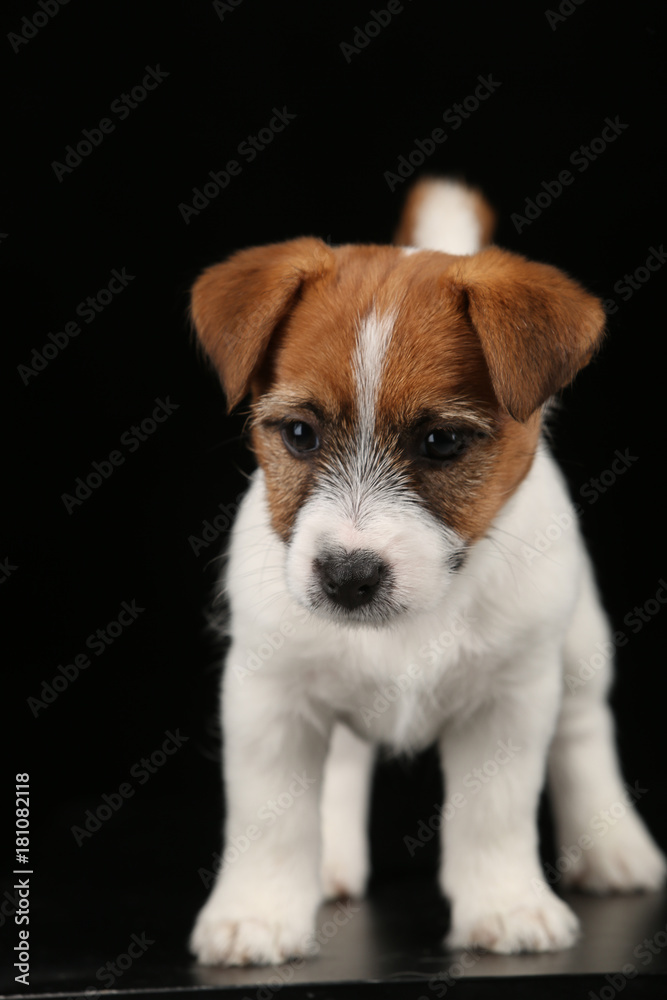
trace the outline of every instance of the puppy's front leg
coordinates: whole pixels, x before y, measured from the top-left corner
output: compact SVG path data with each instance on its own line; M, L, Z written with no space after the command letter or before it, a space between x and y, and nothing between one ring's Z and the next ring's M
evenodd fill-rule
M246 662L248 651L232 648L224 678L222 702L224 771L227 812L225 845L221 868L214 890L198 917L189 946L202 964L276 964L308 952L308 938L313 930L316 909L320 901L320 788L331 723L305 716L274 660L253 676L242 680L233 671L234 662Z
M370 866L368 835L368 822L370 791L375 753L374 747L357 736L341 723L334 730L325 771L322 796L322 840L323 846L322 873L323 891L326 898L335 899L344 896L360 897L364 895Z
M443 814L440 886L452 905L452 926L446 944L451 947L481 947L500 953L559 950L575 943L579 922L569 908L549 890L536 894L534 879L543 884L538 850L537 807L544 778L546 758L560 700L559 658L552 649L535 649L532 655L517 659L496 686L492 699L472 717L449 727L440 740L446 781L447 803Z

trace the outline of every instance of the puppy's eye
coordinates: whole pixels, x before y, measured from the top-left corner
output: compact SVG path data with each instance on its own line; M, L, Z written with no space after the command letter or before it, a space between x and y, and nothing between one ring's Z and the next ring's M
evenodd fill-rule
M282 438L288 450L293 454L299 456L319 449L319 438L313 427L302 421L291 421L282 425L281 432Z
M460 455L467 445L467 438L460 430L438 428L429 432L421 442L420 454L424 457L437 461L450 460Z

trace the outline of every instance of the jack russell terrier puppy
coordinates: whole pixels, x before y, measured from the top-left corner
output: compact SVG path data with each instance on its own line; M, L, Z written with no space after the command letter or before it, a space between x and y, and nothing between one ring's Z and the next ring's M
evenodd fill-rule
M231 410L251 392L251 437L258 464L234 525L224 578L231 639L222 690L227 844L215 888L196 921L190 945L201 964L275 964L312 951L317 907L323 898L363 894L369 869L366 829L374 745L409 754L438 742L446 784L439 885L452 906L447 947L479 947L502 953L563 950L578 939L578 919L546 883L538 852L537 809L546 771L549 776L559 844L578 845L562 883L596 892L652 890L663 882L665 861L628 799L615 753L613 723L606 699L611 677L610 658L581 684L564 683L598 648L613 649L588 557L573 516L544 553L534 542L570 506L567 489L542 435L547 402L589 361L602 339L605 318L600 302L559 270L489 245L494 215L479 193L452 181L427 179L411 190L394 246L352 245L333 247L312 237L242 251L204 272L192 290L192 317L201 345L219 373ZM624 816L601 836L591 836L591 818L621 802ZM472 787L466 778L485 765L494 775Z

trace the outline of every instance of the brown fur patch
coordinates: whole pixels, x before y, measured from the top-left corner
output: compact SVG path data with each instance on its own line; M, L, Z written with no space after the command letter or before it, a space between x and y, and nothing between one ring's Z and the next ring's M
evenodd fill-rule
M578 371L588 363L602 340L605 324L605 315L600 302L560 271L548 265L532 262L492 246L470 257L460 257L452 271L453 284L466 292L470 318L482 344L496 395L507 411L519 421L524 421L550 396L572 380Z
M322 241L310 238L241 251L225 262L207 269L193 287L191 299L191 316L201 344L219 372L231 410L245 395L254 372L264 355L269 342L282 318L286 315L299 291L306 282L322 277L332 265L332 253Z
M420 209L428 193L431 181L424 179L414 184L409 190L401 212L400 220L393 239L394 245L405 247L412 246Z
M378 405L378 432L388 440L402 429L402 439L413 438L419 426L421 436L435 427L488 427L487 436L473 440L462 456L441 465L426 461L412 461L407 469L413 488L433 515L457 531L468 542L484 535L496 513L527 473L531 465L540 430L540 415L522 426L500 410L480 340L467 315L465 297L443 277L443 255L433 252L405 258L401 270L405 275L406 290L387 355ZM430 410L435 415L429 426L420 424L420 412ZM461 258L449 257L449 270Z
M302 419L319 429L328 454L341 453L341 438L353 436L356 387L352 378L353 357L357 342L358 326L371 309L375 298L399 263L400 256L394 247L348 246L333 250L336 266L321 280L305 286L292 312L280 326L253 381L253 399L262 401L260 409L254 408L253 447L272 487L268 494L273 527L284 540L288 538L297 513L322 471L322 455L296 458L286 450L279 433L279 421ZM322 418L316 422L311 413L298 405L299 401L314 403ZM272 396L281 399L281 405L271 405Z
M242 397L249 384L254 394L252 444L265 473L272 525L282 539L289 540L297 514L316 485L359 444L353 364L360 323L373 311L381 318L391 311L396 314L377 400L376 453L407 482L426 508L470 542L479 539L529 470L540 432L540 405L584 365L600 339L604 318L599 302L557 270L493 248L467 258L426 251L408 256L397 247L347 246L332 249L316 240L306 239L244 252L205 273L194 289L193 314L202 342L219 369L231 405ZM488 427L487 437L473 441L465 453L446 465L420 460L414 443L430 429L473 423ZM281 422L304 420L315 427L323 444L318 452L296 458L286 448L280 433ZM432 413L431 424L424 424L424 411Z
M470 192L475 204L475 210L480 226L480 237L481 247L485 247L491 243L495 231L497 220L496 213L486 199L478 189L472 188Z

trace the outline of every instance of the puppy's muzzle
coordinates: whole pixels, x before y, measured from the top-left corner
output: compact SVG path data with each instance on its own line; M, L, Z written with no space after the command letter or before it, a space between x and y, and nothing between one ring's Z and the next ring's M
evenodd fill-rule
M323 592L335 605L344 610L352 610L370 604L380 592L387 578L387 567L377 554L367 550L341 551L325 553L313 563Z

